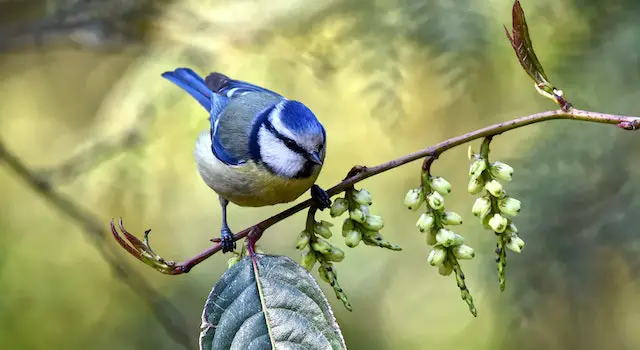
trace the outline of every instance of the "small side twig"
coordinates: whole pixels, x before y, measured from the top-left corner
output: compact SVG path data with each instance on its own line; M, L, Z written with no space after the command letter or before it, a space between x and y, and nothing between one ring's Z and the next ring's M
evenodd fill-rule
M635 130L640 129L640 118L636 117L609 114L587 111L572 108L568 110L554 110L542 112L499 123L452 138L437 144L373 167L357 166L352 168L346 178L326 192L331 196L341 193L360 181L417 160L427 157L424 166L429 166L440 155L446 151L477 139L491 137L512 130L529 125L542 122L561 119L606 124L612 124L626 130ZM194 257L183 262L159 261L149 264L156 269L164 274L176 275L189 272L192 268L221 250L221 244L217 243ZM234 235L234 241L246 238L252 230L258 229L262 232L277 223L313 205L313 199L307 199L253 226L241 231ZM121 246L137 258L144 261L141 257L145 252L135 249L142 242L134 237L126 236L127 240L123 239L112 224L112 233Z

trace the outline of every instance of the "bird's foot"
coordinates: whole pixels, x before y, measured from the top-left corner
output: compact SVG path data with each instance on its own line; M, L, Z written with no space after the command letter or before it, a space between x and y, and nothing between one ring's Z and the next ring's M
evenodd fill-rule
M236 249L236 243L233 239L233 234L229 228L222 228L221 233L221 239L220 241L222 245L222 252L225 253L233 251Z
M323 210L331 207L332 202L328 193L319 186L315 184L311 187L311 194L312 198L315 202L318 209Z

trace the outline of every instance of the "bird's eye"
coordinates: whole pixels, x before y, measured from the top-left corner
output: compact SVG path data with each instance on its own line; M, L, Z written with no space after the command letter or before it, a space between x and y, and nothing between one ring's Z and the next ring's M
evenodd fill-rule
M290 148L293 148L297 146L297 145L293 140L289 139L285 139L283 140L286 146Z

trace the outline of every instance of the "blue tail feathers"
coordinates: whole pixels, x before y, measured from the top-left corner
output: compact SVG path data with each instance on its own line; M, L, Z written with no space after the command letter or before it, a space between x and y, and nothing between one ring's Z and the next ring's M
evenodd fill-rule
M214 93L207 86L204 79L192 70L188 68L178 68L173 71L164 72L161 76L169 80L187 92L194 98L208 111L210 111L212 106L212 101Z

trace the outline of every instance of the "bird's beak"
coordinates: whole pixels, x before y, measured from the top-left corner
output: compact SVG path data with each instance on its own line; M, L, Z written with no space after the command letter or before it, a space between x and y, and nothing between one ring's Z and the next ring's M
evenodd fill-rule
M322 165L323 163L323 162L318 152L313 152L309 154L309 160L314 163L318 165Z

